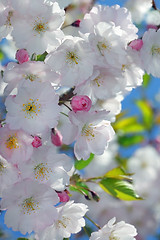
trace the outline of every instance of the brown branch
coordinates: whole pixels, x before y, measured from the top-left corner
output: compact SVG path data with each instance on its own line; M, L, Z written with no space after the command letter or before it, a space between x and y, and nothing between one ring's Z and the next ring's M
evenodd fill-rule
M75 94L73 93L74 89L74 87L72 88L65 93L60 96L59 101L59 105L61 105L65 103L65 102L70 100Z
M152 0L152 8L156 10L157 10L157 8L154 0Z

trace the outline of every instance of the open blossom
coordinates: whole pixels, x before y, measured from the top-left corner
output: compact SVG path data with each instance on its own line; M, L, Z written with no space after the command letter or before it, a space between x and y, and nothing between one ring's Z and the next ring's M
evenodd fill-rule
M53 225L45 229L40 235L38 239L41 240L61 240L64 238L68 238L70 237L72 233L78 233L81 229L81 228L85 226L85 223L84 216L88 210L87 206L85 204L75 203L72 201L70 201L64 205L57 208L58 212L58 218L54 223Z
M148 74L152 74L155 77L160 77L160 70L159 66L160 56L160 30L156 31L155 29L149 29L149 30L145 32L142 39L143 41L143 45L140 51L142 61L144 69L145 69Z
M113 97L115 98L120 93L124 92L126 85L126 79L122 76L122 71L115 68L111 68L102 66L104 67L95 67L92 76L85 81L84 83L80 84L75 88L74 93L81 95L83 94L89 96L93 102L93 105L98 99L102 100L106 100Z
M9 186L17 182L18 180L19 173L18 172L17 168L15 168L12 164L8 163L5 159L0 156L0 184L1 182L0 187L0 197L1 199L4 189L8 188Z
M58 215L56 207L53 206L59 202L57 194L53 189L46 185L38 183L28 179L25 180L17 183L13 185L7 189L3 191L3 197L1 201L1 210L7 209L5 216L5 223L10 229L10 227L15 231L19 231L23 234L30 233L34 230L36 232L42 230L48 226L50 226L56 220Z
M151 146L145 146L145 147L138 149L130 159L128 159L128 163L127 161L129 171L134 173L133 178L135 186L138 191L142 191L148 188L158 176L159 175L160 165L160 161L158 152ZM143 178L143 182L142 180Z
M13 16L14 12L12 6L11 8L11 4L10 1L6 0L7 1L1 1L0 4L0 41L4 38L6 37L12 32L13 28L11 24L11 19Z
M88 96L84 95L76 95L78 96L73 96L72 100L71 101L71 106L74 112L81 111L87 111L85 112L89 111L92 105L92 101L91 100Z
M33 137L32 137L28 134L25 132L21 130L11 130L7 124L5 126L0 128L0 154L9 162L14 163L12 164L17 164L20 162L27 161L31 156L33 151L32 140L33 142Z
M69 140L71 140L72 143L75 139L76 141L74 147L74 152L77 159L80 160L81 158L85 160L89 158L91 152L92 153L99 155L103 154L104 150L108 143L112 138L114 134L114 130L111 126L109 121L107 121L107 112L105 111L96 111L94 112L76 112L78 113L71 112L69 113L69 117L72 124L72 129L73 133L71 137L75 137L74 138ZM69 129L66 129L66 135L68 130Z
M39 83L35 82L31 83L27 81L19 90L17 95L14 97L11 96L7 97L5 104L8 112L7 111L6 121L9 125L11 129L22 129L27 132L33 135L39 133L46 132L50 128L56 127L60 109L58 105L58 101L59 97L55 93L53 87L48 83Z
M123 40L123 34L122 30L118 27L116 27L114 23L110 22L110 23L103 22L99 22L98 24L94 26L94 32L89 34L88 36L88 40L92 48L96 55L97 61L97 65L103 66L105 64L104 63L108 65L113 67L120 68L122 63L125 59L126 55L125 48L126 48L126 44Z
M53 70L60 72L62 78L61 83L63 86L67 86L71 87L80 83L86 80L92 74L93 70L93 65L94 65L96 61L95 59L95 55L86 41L81 38L77 37L72 37L65 39L61 45L54 51L50 53L47 57L45 61Z
M136 228L132 225L128 224L123 221L116 223L115 224L116 218L114 217L102 228L97 232L93 232L91 235L90 240L98 240L111 239L128 240L135 240L135 238L134 238L137 234Z
M138 24L141 23L141 22L144 18L146 13L149 12L149 11L152 7L152 0L137 0L131 1L133 0L128 0L125 5L126 7L131 13L132 18L134 22Z
M13 0L12 3L13 7L17 13L18 17L13 18L13 22L12 24L13 28L12 35L17 47L20 48L26 48L30 55L34 53L41 54L46 51L50 51L50 49L54 49L56 47L60 44L60 39L64 36L60 28L64 21L64 14L65 14L64 10L60 8L57 2L52 3L42 0L34 0L34 3L30 0L29 1L25 0L23 2L23 7L20 0Z
M37 181L41 183L44 183L50 186L54 189L58 191L63 191L69 183L69 179L70 177L67 171L69 171L72 167L72 159L66 155L64 154L60 154L56 153L55 149L52 144L52 147L43 146L36 149L34 149L33 155L32 155L30 160L25 164L23 163L19 165L19 169L21 173L21 177L24 179L28 177L29 178L33 180Z
M109 6L95 5L91 10L90 12L86 14L80 24L80 31L83 33L90 33L94 32L94 28L99 22L114 23L115 27L118 27L121 31L123 35L123 40L126 44L127 43L137 38L138 37L136 33L138 32L138 30L132 22L131 15L127 9L119 6L120 5Z
M60 75L53 71L51 71L50 67L43 62L37 61L38 62L33 61L29 61L21 64L13 63L14 62L8 63L8 64L6 69L4 73L4 79L3 77L4 82L8 83L4 91L4 93L6 96L11 93L12 90L16 88L18 88L25 82L32 82L30 83L37 82L41 83L45 82L49 82L53 85L57 84L59 81Z

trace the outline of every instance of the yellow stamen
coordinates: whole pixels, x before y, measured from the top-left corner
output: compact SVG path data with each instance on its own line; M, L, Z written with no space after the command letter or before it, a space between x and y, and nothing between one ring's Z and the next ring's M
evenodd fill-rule
M67 63L71 64L76 63L74 64L78 64L79 58L76 54L75 52L67 52L67 53L66 57Z
M26 214L26 213L30 215L33 211L35 213L38 208L39 210L39 202L35 201L33 197L29 197L31 198L27 198L23 201L22 206L23 213Z
M41 104L38 104L38 100L40 99L32 100L34 99L28 99L31 100L27 103L22 105L23 106L22 111L23 111L27 114L26 115L25 117L29 118L33 118L33 117L37 116L37 113L40 112Z
M160 54L160 47L154 46L151 48L151 51L152 55L156 54Z
M14 135L9 135L9 136L5 143L7 148L10 149L14 149L12 148L16 149L19 148L18 139L16 134L12 134Z
M35 19L33 30L39 34L46 32L48 29L48 22L44 22L42 21L44 19L42 17L42 20L41 20L38 16L36 21Z
M36 166L35 166L34 170L35 178L37 179L44 180L44 179L48 180L49 174L52 173L51 167L50 169L47 165L47 163L41 163L39 164Z

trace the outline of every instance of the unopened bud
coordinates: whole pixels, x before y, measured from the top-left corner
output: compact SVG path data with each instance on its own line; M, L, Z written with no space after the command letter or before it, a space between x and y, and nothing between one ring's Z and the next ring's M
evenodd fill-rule
M42 142L40 137L36 136L34 136L34 141L33 139L32 146L36 148L37 148L41 146L42 146Z
M140 39L136 39L132 41L129 45L131 47L133 47L131 48L138 51L142 48L143 44L143 41Z
M80 25L81 20L79 19L77 20L70 25L72 26L77 27L81 26Z
M29 61L29 55L27 51L28 50L23 49L19 49L16 53L16 58L20 65L21 64L25 62Z
M88 112L90 109L92 105L92 101L91 100L88 96L84 95L78 95L80 96L75 96L73 97L71 102L71 106L74 112L81 111L83 111Z
M68 194L69 192L67 190L63 190L65 191L59 192L57 191L58 196L60 200L60 202L67 202L71 199L70 198Z
M52 129L51 135L51 139L52 143L56 146L61 146L62 144L62 138L63 138L60 132L56 129Z

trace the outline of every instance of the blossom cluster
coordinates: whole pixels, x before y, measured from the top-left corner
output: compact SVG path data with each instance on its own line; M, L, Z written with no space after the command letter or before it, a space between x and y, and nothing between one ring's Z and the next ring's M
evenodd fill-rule
M63 6L59 6L58 2L51 0L23 0L23 6L21 0L1 0L0 20L0 38L11 36L18 50L16 56L17 62L9 63L3 73L3 81L6 85L4 91L6 112L6 118L0 129L0 177L1 181L0 192L1 201L0 206L1 210L6 210L5 223L15 231L19 231L23 234L35 232L39 240L59 240L70 237L72 233L78 233L85 224L84 216L88 210L87 205L70 201L67 190L70 183L70 177L73 171L73 160L58 149L63 144L69 145L74 142L74 155L79 160L87 160L91 154L102 155L115 134L110 122L115 121L115 115L121 111L121 101L126 93L142 83L144 71L143 66L148 70L146 63L142 63L142 57L148 37L144 36L144 43L142 48L142 40L138 40L137 29L132 22L130 14L126 8L121 8L117 5L111 7L98 5L93 7L89 13L85 14L83 20L73 24L73 28L79 27L79 36L65 34L63 30L65 23L65 12ZM108 234L109 238L118 238L133 239L137 232L133 226L121 222L114 225L115 219L112 220L98 232L92 234L90 239L104 239L104 235ZM152 49L152 55L158 55L158 47L156 43ZM44 61L35 61L42 54L47 56Z

